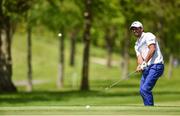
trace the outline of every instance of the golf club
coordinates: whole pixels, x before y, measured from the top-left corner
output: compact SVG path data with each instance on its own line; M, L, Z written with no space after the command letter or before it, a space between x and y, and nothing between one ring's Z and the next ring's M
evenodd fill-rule
M113 83L108 87L105 88L105 90L107 90L118 84L120 82L124 80L121 79ZM138 71L134 71L134 72L129 73L127 77L127 79L132 75L136 73Z

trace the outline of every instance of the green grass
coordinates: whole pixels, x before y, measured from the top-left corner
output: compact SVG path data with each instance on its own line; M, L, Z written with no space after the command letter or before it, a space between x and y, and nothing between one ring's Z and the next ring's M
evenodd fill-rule
M8 111L7 115L14 115L14 113L15 111L17 115L29 115L29 111L31 115L53 115L61 114L62 115L97 115L148 115L178 115L179 113L179 107L170 107L164 106L148 107L144 107L136 105L126 105L124 106L90 106L90 108L86 108L85 106L48 106L33 106L15 107L5 107L0 109L0 111ZM2 114L6 114L6 112L1 112Z
M41 36L33 36L32 46L33 45L32 51L33 53L32 63L33 65L33 80L40 83L35 83L33 86L33 92L26 92L26 86L23 84L19 85L18 83L27 80L26 53L26 40L24 34L16 34L13 41L13 47L12 51L13 61L13 82L17 84L18 93L0 93L0 115L47 115L54 115L58 114L65 115L131 115L180 115L180 87L179 83L180 79L178 75L180 75L180 67L174 68L172 78L169 79L166 77L167 73L167 68L165 68L165 72L163 76L159 80L154 90L155 107L144 107L141 98L139 94L139 88L140 74L134 75L128 80L123 80L117 85L107 91L104 89L114 82L118 81L121 77L120 61L121 59L118 54L113 53L113 59L120 64L109 68L105 65L99 64L93 61L96 58L106 59L106 52L102 49L91 46L90 68L89 77L90 91L79 91L81 79L82 54L83 50L83 44L77 44L75 66L70 68L69 63L69 43L66 39L65 67L64 88L62 89L57 89L56 84L57 77L58 47L58 43L57 38L49 34ZM135 69L135 59L131 57L130 64L130 73ZM90 108L86 109L86 105L90 105Z

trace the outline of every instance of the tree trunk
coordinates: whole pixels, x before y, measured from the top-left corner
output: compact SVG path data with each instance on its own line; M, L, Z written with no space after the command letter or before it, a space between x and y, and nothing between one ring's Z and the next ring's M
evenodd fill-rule
M174 58L172 54L171 54L169 58L169 62L168 71L168 78L171 78L172 77L173 67L173 62Z
M107 55L107 65L109 68L112 67L112 49L109 49Z
M62 88L63 87L64 75L64 33L62 32L65 32L61 30L62 33L59 33L59 56L60 54L59 58L58 73L57 86L58 88Z
M91 15L92 17L91 10L91 2L93 1L89 0L85 0L85 6L86 10L84 14L85 22L85 28L83 37L84 41L84 45L83 58L82 76L81 86L81 90L89 90L88 71L89 73L89 60L90 44L90 31L92 23L92 19Z
M107 54L107 66L110 67L112 66L112 61L111 63L112 57L112 44L110 43L112 43L110 35L110 29L108 28L106 29L105 38L106 42Z
M12 79L12 64L11 49L11 45L12 33L10 21L9 17L6 17L6 20L2 13L2 9L0 8L1 9L0 12L0 18L1 16L0 25L1 23L0 28L0 92L13 92L17 91L16 88L13 83L11 77Z
M32 31L30 26L27 26L27 64L28 68L27 66L28 70L27 75L28 76L27 87L27 91L31 92L33 87L32 84L32 62L31 64L32 60L32 53L31 49L32 51L31 47L32 49L31 38L31 33Z
M115 37L115 29L112 25L111 27L106 29L105 38L106 42L107 54L107 66L110 67L112 66L112 55L114 43Z
M74 63L75 59L75 53L76 49L75 51L76 47L76 40L77 32L79 32L75 29L76 30L72 32L71 36L71 40L70 43L71 41L70 45L71 44L70 48L71 46L70 51L71 49L70 54L70 66L74 66L75 62Z
M129 60L129 46L130 42L129 37L130 39L129 35L129 31L130 30L126 29L125 36L124 41L125 39L124 43L125 41L124 46L123 56L122 61L123 59L122 64L122 77L123 79L127 78L128 74Z

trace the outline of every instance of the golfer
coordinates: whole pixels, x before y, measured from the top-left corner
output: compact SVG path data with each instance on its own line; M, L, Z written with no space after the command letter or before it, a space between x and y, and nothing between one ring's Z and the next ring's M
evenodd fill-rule
M131 24L130 29L133 33L137 39L135 43L135 50L137 58L137 66L136 71L141 72L142 72L142 75L140 85L140 95L141 95L145 106L154 106L154 102L153 97L152 90L160 76L162 75L164 70L163 57L162 55L157 41L155 35L149 32L144 32L143 26L141 22L137 21L135 21Z

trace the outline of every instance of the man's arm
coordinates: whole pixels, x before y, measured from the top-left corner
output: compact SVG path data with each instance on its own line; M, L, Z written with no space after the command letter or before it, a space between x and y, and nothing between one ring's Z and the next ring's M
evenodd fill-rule
M137 72L141 72L142 71L140 66L143 62L143 59L141 55L138 55L137 58L137 66L136 70Z
M148 46L149 50L148 53L145 59L144 60L146 63L151 59L156 49L156 48L155 44L151 44Z
M137 63L138 65L142 64L143 60L144 61L141 55L138 55L137 58Z

